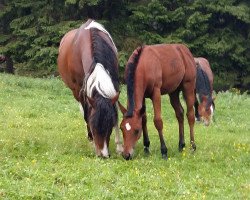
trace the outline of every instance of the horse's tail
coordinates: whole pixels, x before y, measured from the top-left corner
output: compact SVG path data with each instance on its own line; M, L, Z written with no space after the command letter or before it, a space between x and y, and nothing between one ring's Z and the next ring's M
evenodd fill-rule
M127 114L125 115L129 117L133 115L134 105L134 79L135 71L139 61L139 59L143 50L144 46L140 46L135 50L134 51L130 57L126 68L125 79L125 81L127 85L127 92L129 103Z

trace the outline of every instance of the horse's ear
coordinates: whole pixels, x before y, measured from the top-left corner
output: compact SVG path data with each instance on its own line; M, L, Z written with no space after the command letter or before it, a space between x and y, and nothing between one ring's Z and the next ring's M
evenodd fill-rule
M95 107L95 100L92 98L87 96L88 101L91 105L94 109Z
M127 108L126 110L124 106L122 106L122 105L118 100L118 104L121 111L123 115L126 113L127 113Z
M111 100L112 105L114 105L117 101L119 97L120 92L118 92L115 97L114 96Z

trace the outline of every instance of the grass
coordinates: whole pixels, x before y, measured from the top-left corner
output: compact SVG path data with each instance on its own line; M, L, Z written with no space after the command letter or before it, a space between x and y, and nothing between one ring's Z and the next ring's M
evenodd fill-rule
M201 124L196 124L195 131L197 150L194 154L187 147L182 153L178 153L178 128L173 109L171 108L167 95L162 98L163 104L164 133L170 156L169 161L161 160L159 140L158 135L152 120L153 115L151 102L147 100L148 120L148 126L151 143L149 157L143 154L142 138L137 145L134 160L126 161L119 155L115 154L114 133L110 143L111 159L103 159L96 157L93 149L87 139L86 127L79 110L78 103L74 100L70 90L65 87L60 79L34 79L1 74L0 80L0 199L190 199L249 199L250 189L250 126L249 122L250 110L250 98L247 94L239 95L237 91L218 93L216 100L216 122L209 127L205 127ZM125 104L125 88L122 87L120 101ZM187 123L185 121L185 130L186 144L188 144L189 136Z

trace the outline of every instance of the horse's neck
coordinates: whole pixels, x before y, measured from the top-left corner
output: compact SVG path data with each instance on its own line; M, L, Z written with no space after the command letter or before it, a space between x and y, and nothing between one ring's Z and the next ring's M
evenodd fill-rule
M142 107L145 93L145 86L144 86L142 81L138 79L136 80L139 80L134 83L135 84L134 87L134 102L135 106L134 107L134 111L140 111Z

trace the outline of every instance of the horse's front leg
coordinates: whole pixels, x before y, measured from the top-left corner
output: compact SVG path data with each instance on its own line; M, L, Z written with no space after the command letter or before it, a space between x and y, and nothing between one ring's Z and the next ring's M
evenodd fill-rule
M123 152L123 147L119 131L118 123L118 119L117 122L115 126L115 137L116 151L119 155L120 154ZM116 107L118 111L118 103L116 103Z
M194 105L195 111L195 117L196 121L200 121L200 118L198 110L199 103L197 97L195 97L195 101Z
M184 90L183 93L186 101L187 109L187 116L190 129L190 142L191 146L194 151L196 150L196 146L194 136L194 126L195 120L194 105L195 99L194 90L194 86L193 82L188 82L183 85L184 86Z
M149 154L149 150L150 142L148 135L147 124L147 117L146 112L145 97L143 101L143 106L145 107L145 111L143 115L142 116L142 123L143 135L144 151L147 154Z
M152 100L154 109L154 124L156 128L158 131L159 136L160 140L161 152L163 159L167 159L167 150L168 152L163 136L163 123L161 115L161 95L160 88L155 88L153 92Z

